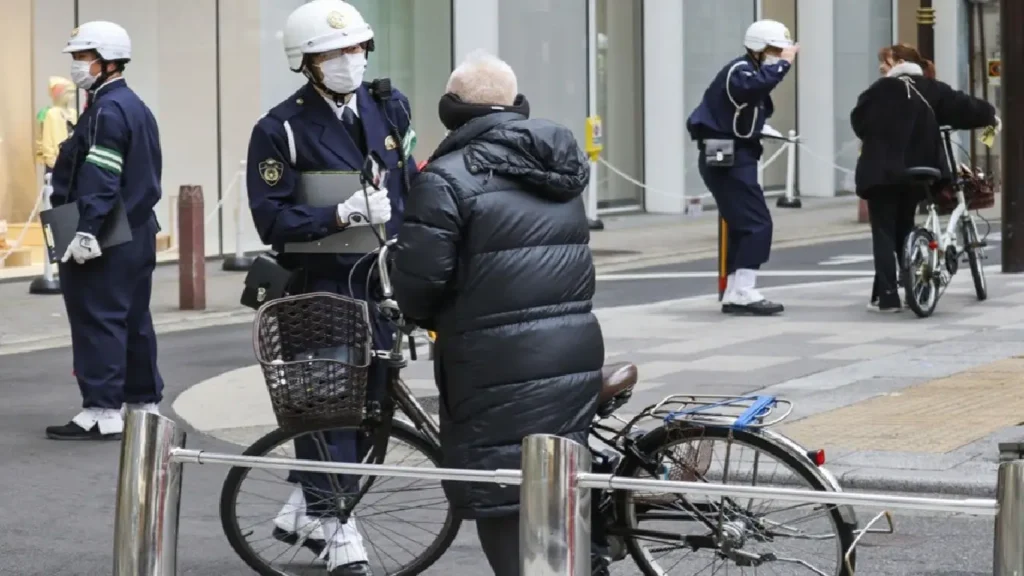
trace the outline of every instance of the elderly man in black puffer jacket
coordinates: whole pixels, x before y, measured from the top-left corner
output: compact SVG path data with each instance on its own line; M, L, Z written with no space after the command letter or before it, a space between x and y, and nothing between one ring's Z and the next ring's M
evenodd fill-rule
M399 236L393 279L396 300L407 317L437 332L434 367L439 394L442 445L445 467L491 470L520 468L522 439L534 433L556 434L585 444L600 390L604 348L601 327L592 312L595 272L589 247L589 229L581 196L589 181L589 164L569 128L545 120L530 119L527 101L518 92L515 74L504 61L477 51L453 72L439 106L440 119L450 132L411 187ZM476 519L481 543L496 574L518 575L518 488L491 484L453 483L444 485L448 497L462 517Z

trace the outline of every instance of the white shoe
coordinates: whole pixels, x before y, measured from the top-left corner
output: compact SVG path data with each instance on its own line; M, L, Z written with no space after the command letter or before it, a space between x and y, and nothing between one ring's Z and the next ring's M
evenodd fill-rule
M292 492L287 502L274 520L275 526L289 534L293 534L300 539L325 540L324 532L321 525L321 521L306 514L306 505L301 487L296 487Z

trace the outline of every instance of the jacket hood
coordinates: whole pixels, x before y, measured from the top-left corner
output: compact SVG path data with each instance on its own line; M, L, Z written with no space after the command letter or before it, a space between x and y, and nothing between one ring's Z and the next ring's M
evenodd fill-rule
M547 120L531 119L517 113L496 113L474 119L449 134L434 153L431 159L462 149L468 171L474 174L491 173L522 182L525 191L559 202L567 202L580 196L589 184L590 166L571 131L566 127Z

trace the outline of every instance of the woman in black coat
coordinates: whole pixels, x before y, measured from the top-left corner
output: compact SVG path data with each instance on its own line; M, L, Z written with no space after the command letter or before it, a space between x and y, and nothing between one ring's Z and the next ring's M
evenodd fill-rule
M921 191L909 185L905 177L906 170L913 167L931 167L942 171L942 180L938 185L948 184L951 178L950 167L939 126L950 126L955 129L966 130L998 125L999 121L991 104L963 93L934 78L934 66L910 46L899 45L881 50L881 71L886 75L861 94L851 116L852 130L863 143L855 174L857 196L867 200L871 224L875 269L875 284L869 309L890 312L900 312L902 303L898 291L896 258L913 227L916 207L923 197Z

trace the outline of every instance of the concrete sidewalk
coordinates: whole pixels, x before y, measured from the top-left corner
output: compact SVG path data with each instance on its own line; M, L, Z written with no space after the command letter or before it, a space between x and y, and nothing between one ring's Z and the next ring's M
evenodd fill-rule
M606 230L593 233L591 243L599 271L606 273L705 258L717 254L717 213L709 212L695 218L677 215L637 215L605 218ZM206 282L207 309L201 312L179 311L177 264L159 266L155 275L152 309L159 333L234 322L249 322L252 313L238 304L245 274L222 272L219 260L208 262ZM0 284L0 356L69 344L69 330L60 296L32 295L28 293L28 278L9 279ZM802 210L775 210L776 247L864 236L869 233L867 225L856 223L856 198L848 197L835 199L806 200Z
M871 279L863 279L765 290L788 305L785 316L774 318L723 318L714 298L698 298L641 306L604 309L598 312L605 335L608 362L630 361L638 364L641 381L631 403L622 409L626 416L671 394L772 394L792 400L797 408L779 428L811 449L825 448L829 466L847 488L993 496L995 486L999 442L1022 439L1024 429L1017 427L1024 412L1024 354L1024 281L990 272L990 301L977 303L968 273L957 277L931 319L919 320L910 313L883 316L865 310ZM198 431L244 446L275 426L259 367L252 365L201 383L181 394L173 406L175 412ZM430 362L413 362L404 374L409 386L430 405L437 406Z

